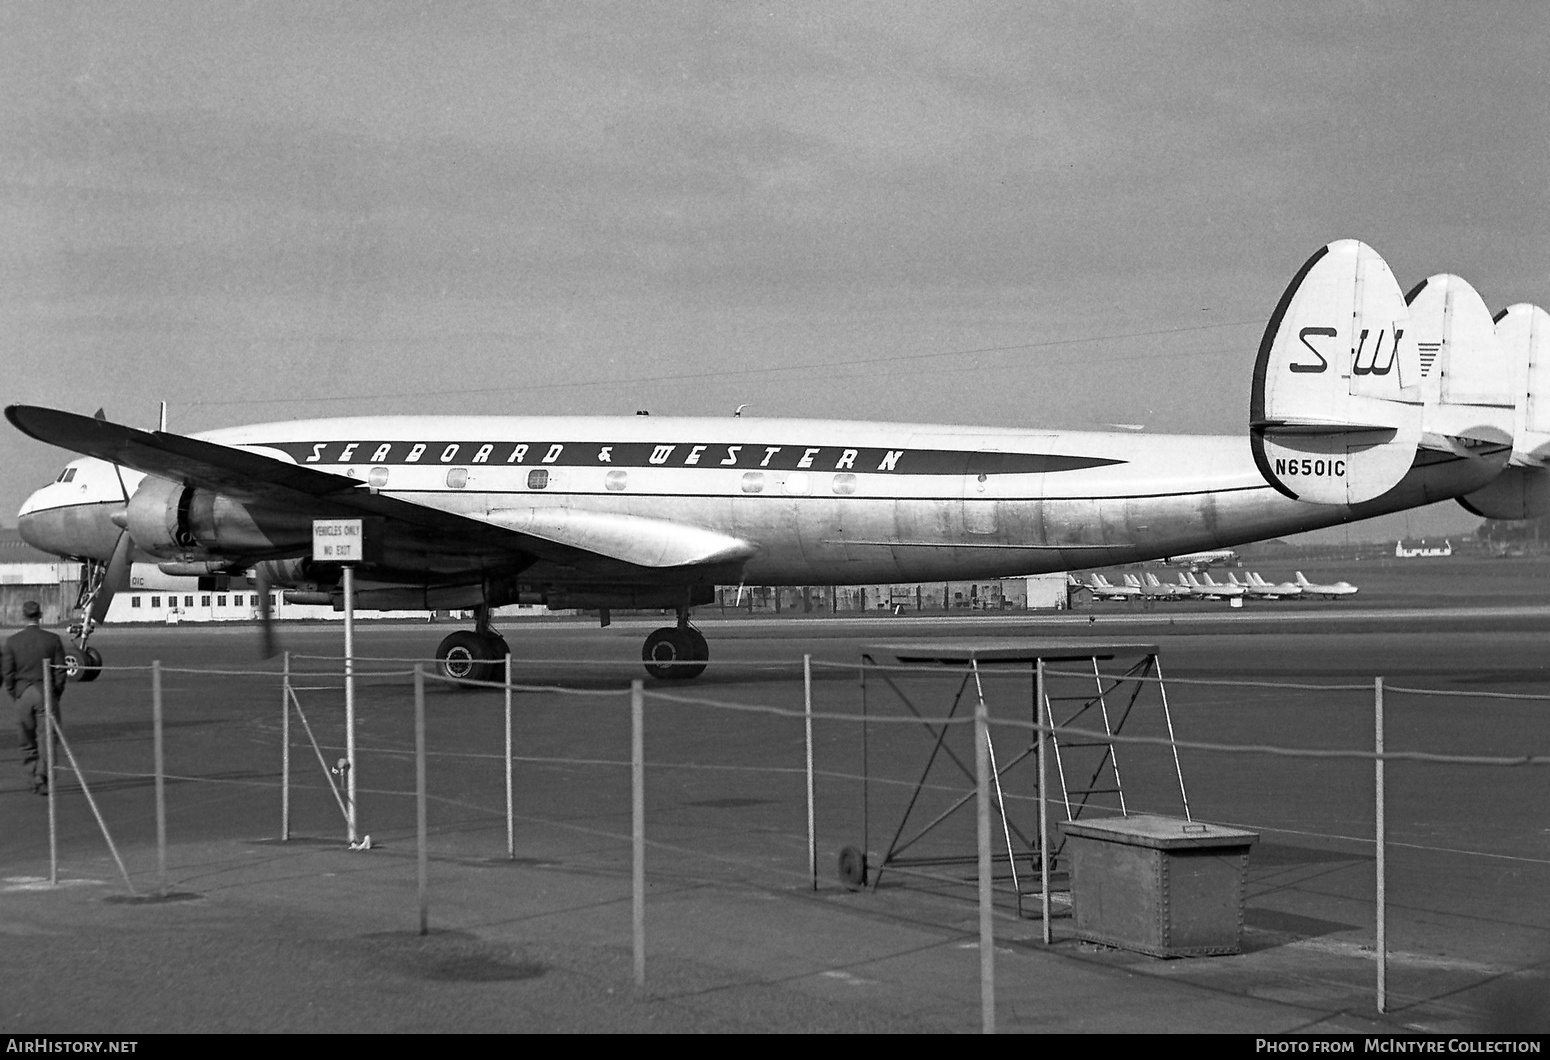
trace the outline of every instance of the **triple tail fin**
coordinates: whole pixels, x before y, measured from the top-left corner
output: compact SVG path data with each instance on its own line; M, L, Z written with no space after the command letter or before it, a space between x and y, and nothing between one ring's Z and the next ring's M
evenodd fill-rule
M1421 437L1421 368L1403 295L1387 264L1371 247L1354 240L1339 240L1317 251L1295 276L1270 319L1258 353L1251 392L1250 441L1256 464L1268 483L1290 498L1326 504L1354 504L1375 498L1396 485L1412 466Z

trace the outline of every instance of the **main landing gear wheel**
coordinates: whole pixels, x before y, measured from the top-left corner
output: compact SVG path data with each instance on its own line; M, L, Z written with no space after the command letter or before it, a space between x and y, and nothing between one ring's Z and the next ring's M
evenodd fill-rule
M103 658L95 648L79 648L71 647L64 651L65 662L64 666L67 680L74 682L92 682L99 676Z
M658 679L685 680L697 677L704 672L709 656L708 644L702 634L690 627L663 627L652 632L645 641L642 656L648 674Z
M438 647L436 655L440 672L443 676L459 681L499 682L504 680L504 660L510 653L506 640L495 634L484 635L471 631L458 631L447 636ZM460 689L470 685L459 684Z

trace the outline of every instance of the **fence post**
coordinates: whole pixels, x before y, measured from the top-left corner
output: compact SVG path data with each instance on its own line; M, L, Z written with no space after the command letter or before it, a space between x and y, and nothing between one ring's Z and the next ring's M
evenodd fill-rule
M282 697L282 818L281 842L287 842L289 838L290 809L289 790L290 768L290 730L289 713L291 689L290 672L290 653L287 649L283 656Z
M163 701L161 664L159 660L152 660L153 738L155 781L155 803L157 839L158 888L164 897L167 892L166 859L166 819L164 786Z
M1038 751L1036 756L1039 812L1039 845L1040 855L1042 931L1044 944L1052 944L1047 787L1046 754L1047 749L1046 714L1046 681L1044 660L1040 657L1036 662L1036 680L1035 684Z
M419 935L428 935L428 871L426 793L425 724L425 685L422 665L416 662L414 672L415 731L416 751L417 880L419 911Z
M631 681L631 762L632 784L632 904L634 979L637 989L645 990L645 917L644 822L643 699L643 682L637 677Z
M988 749L989 736L987 708L982 696L975 705L975 718L977 808L979 931L982 1033L993 1034L995 1030L994 952L991 843L990 834L990 807Z
M807 818L809 863L813 890L818 891L818 879L815 824L814 763L812 715L812 691L811 654L804 654L804 686Z
M514 828L513 762L512 758L513 744L512 717L512 663L509 651L505 657L504 719L505 731L505 782L507 845L509 858L515 860Z
M346 731L346 773L344 778L346 791L348 843L353 849L359 841L357 803L355 719L354 616L354 595L353 564L347 563L343 565L345 657L344 664Z
M1386 1013L1386 959L1386 829L1384 741L1384 706L1383 677L1375 677L1374 693L1375 727L1375 829L1376 851L1376 967L1377 1012Z
M43 660L43 689L45 713L45 723L44 727L45 745L44 749L47 787L49 844L50 854L50 886L58 886L58 872L56 798L57 785L54 725L53 665L50 660Z

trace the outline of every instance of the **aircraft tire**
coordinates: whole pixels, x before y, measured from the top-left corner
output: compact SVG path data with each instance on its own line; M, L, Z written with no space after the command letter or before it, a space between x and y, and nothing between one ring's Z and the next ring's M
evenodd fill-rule
M438 647L436 655L439 671L443 676L460 682L457 687L464 689L472 687L461 682L499 680L503 675L497 672L498 668L489 661L496 649L491 640L471 631L457 631L444 638Z
M687 635L691 645L691 659L700 662L707 662L710 654L707 640L702 633L696 629L689 627L682 631Z
M509 645L501 635L492 633L484 636L487 677L482 679L502 683L505 679L505 660L511 653Z
M646 671L652 677L665 680L687 680L697 677L705 670L708 657L708 644L701 650L696 643L704 644L704 639L696 631L680 629L676 627L662 627L652 632L646 639L642 653ZM703 650L703 656L696 653Z
M82 670L79 680L84 683L96 680L101 673L102 661L102 656L95 648L87 647L84 651L85 666Z
M88 669L90 663L84 651L77 648L66 648L64 654L64 667L67 681L75 682L92 679L87 674L95 676L94 672Z

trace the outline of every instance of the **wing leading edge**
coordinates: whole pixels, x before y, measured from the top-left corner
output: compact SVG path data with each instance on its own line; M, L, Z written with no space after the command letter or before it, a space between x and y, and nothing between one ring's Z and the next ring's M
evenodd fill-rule
M12 405L4 413L13 426L34 439L160 477L307 518L379 517L387 552L466 555L469 567L524 567L538 560L590 577L622 577L685 572L688 567L739 565L756 551L750 542L700 527L623 514L535 509L497 509L486 520L430 507L380 493L364 482L262 455L257 452L166 432L151 432L71 413L32 406Z

